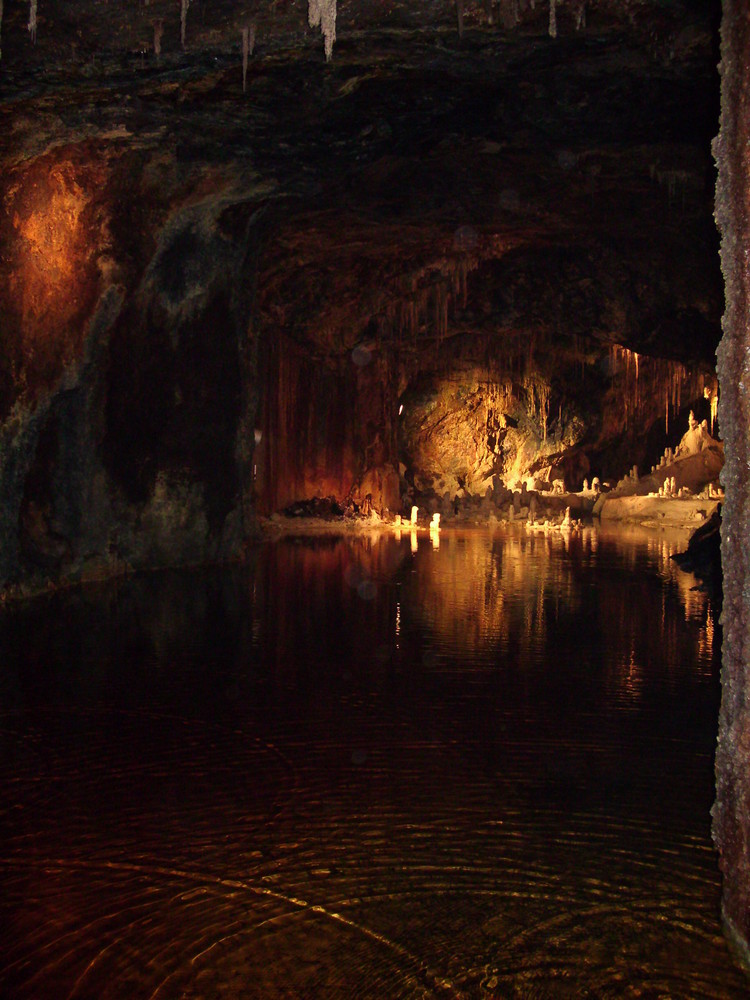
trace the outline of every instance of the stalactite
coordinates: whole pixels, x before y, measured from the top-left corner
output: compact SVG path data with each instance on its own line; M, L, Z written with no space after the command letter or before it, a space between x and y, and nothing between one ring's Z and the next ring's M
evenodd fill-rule
M181 28L181 44L183 49L185 48L186 40L186 29L187 13L190 1L191 0L181 0L181 14L180 18Z
M308 0L308 22L311 27L319 27L324 38L326 61L331 61L333 46L336 39L336 19L337 13L336 0Z
M537 373L529 373L524 378L522 384L527 395L529 414L533 420L542 420L543 442L547 440L551 388L543 376Z
M248 58L254 50L256 27L254 23L249 26L243 27L241 32L242 40L242 85L243 93L246 92L246 83L248 62Z
M485 10L488 24L493 26L494 22L493 0L485 0Z
M585 0L580 0L580 2L576 14L576 19L575 23L576 31L586 27L586 4Z
M459 38L463 38L464 28L464 9L463 0L456 0L457 26Z
M30 0L28 29L33 43L36 44L37 24L37 0Z
M706 398L711 398L711 389L706 389L705 376L694 373L679 362L652 358L638 354L618 345L612 345L610 349L610 371L619 388L619 398L625 417L625 426L629 425L630 415L635 414L641 420L649 403L663 398L665 403L665 433L669 431L670 416L680 412L683 397L693 398L703 392Z
M555 38L557 37L556 5L557 0L550 0L549 11L549 33L550 37Z
M2 58L1 35L2 28L3 6L3 0L0 0L0 59Z
M154 30L154 52L156 56L161 56L161 45L164 28L163 20L160 19L154 22L153 26Z

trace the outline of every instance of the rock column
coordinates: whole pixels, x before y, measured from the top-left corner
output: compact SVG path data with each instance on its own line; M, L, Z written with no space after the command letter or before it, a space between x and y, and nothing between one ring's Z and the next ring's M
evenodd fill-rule
M723 517L721 545L724 589L722 672L722 696L716 764L717 791L713 814L713 832L723 875L723 910L726 926L746 960L750 960L750 725L750 214L750 79L750 23L745 0L723 0L721 71L722 82L720 130L714 148L719 171L716 200L716 217L722 235L721 260L725 280L726 298L722 340L717 353L721 395L720 412L727 459L721 476L726 496Z

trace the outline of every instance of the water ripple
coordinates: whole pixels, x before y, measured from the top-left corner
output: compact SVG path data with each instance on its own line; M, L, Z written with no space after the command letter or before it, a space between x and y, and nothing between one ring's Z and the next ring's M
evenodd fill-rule
M359 542L268 547L253 581L180 577L174 608L155 580L128 582L117 600L90 591L82 605L70 594L63 654L35 646L36 636L58 636L59 612L24 631L26 645L6 642L2 682L15 696L0 718L0 994L15 1000L363 998L636 998L731 1000L747 995L747 982L732 962L719 923L719 878L709 830L715 697L706 608L676 583L661 549L544 546L522 540L446 538L438 550L391 556ZM366 602L347 584L345 570L355 559L379 585ZM616 620L608 648L600 623Z

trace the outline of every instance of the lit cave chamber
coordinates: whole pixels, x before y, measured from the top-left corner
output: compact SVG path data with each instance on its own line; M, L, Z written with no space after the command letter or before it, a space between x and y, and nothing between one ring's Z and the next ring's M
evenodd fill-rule
M248 0L141 0L125 3L0 0L0 831L0 993L12 997L738 997L747 995L750 930L750 304L749 176L750 22L742 0Z

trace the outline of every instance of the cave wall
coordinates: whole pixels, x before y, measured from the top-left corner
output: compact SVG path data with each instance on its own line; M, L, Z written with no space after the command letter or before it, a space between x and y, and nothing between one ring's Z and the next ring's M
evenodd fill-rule
M181 167L162 155L150 159L124 145L87 142L60 147L21 164L4 174L0 192L0 232L7 250L0 261L0 307L4 347L0 381L0 585L33 590L59 580L87 579L130 569L221 559L239 553L252 516L251 446L246 439L255 422L257 400L252 317L258 242L256 216L231 187L231 177Z
M709 204L713 184L707 147L716 119L712 15L676 3L603 0L587 28L561 13L558 37L550 38L543 9L525 5L523 22L501 27L478 6L465 10L471 37L458 39L450 7L351 5L332 62L306 32L304 10L273 5L258 25L258 46L244 66L238 49L245 15L223 0L202 18L189 18L189 45L178 44L174 9L158 51L153 33L161 15L85 4L70 21L56 4L43 9L33 45L22 9L5 4L0 132L0 590L137 568L225 558L238 552L262 515L319 495L372 497L377 508L399 509L399 465L450 492L468 475L474 491L493 474L562 473L571 489L579 487L586 470L614 478L641 461L643 435L680 409L669 397L670 370L637 384L607 367L612 344L686 364L710 362L722 305ZM427 379L438 389L446 373L476 371L479 376L452 397L450 419L433 425L413 407ZM510 384L519 389L503 411L491 395ZM694 389L682 378L683 402Z
M334 496L339 503L349 497L359 502L370 492L375 509L400 510L394 427L394 402L389 361L381 352L361 344L342 356L324 357L312 345L302 346L279 329L266 329L260 348L259 384L261 397L254 462L254 489L258 513L268 514L286 507L295 501Z
M750 405L748 394L750 371L750 232L750 80L750 22L744 0L725 0L722 27L722 103L720 131L714 147L719 170L715 212L722 235L721 259L726 285L726 307L723 323L723 336L717 354L721 391L720 416L725 444L726 462L721 476L726 495L721 532L721 551L723 571L723 612L722 695L716 763L717 794L713 814L713 831L723 875L723 911L726 924L746 961L750 961L750 722L750 492Z

